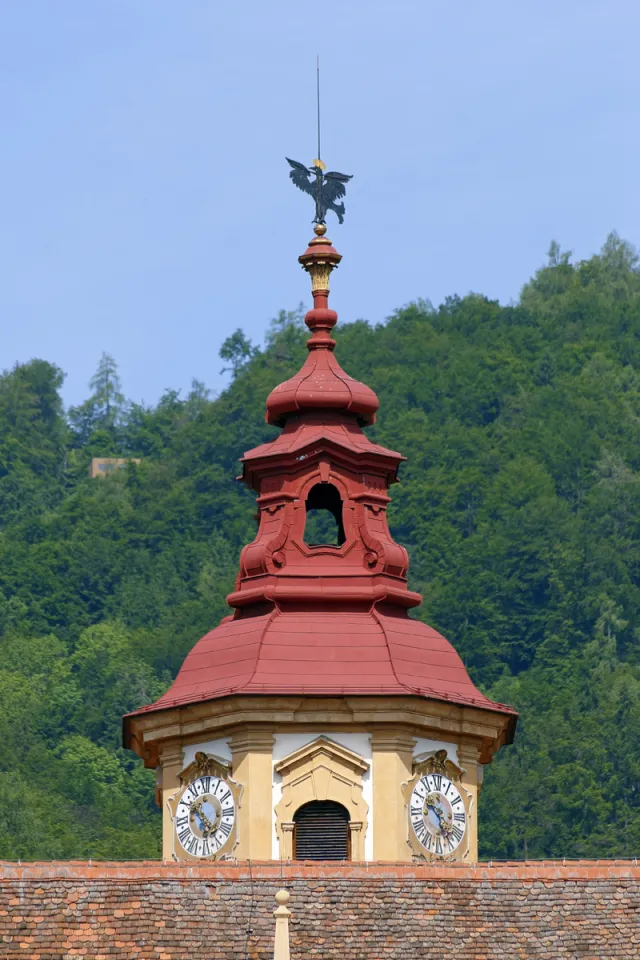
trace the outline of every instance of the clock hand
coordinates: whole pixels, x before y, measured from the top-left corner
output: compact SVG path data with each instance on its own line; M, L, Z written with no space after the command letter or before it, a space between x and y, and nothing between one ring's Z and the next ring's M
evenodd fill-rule
M212 822L207 816L202 809L204 801L201 799L194 804L194 814L200 822L199 824L205 838L209 837L213 831L215 826L215 822Z
M435 794L429 794L426 799L426 806L432 810L438 819L438 823L440 830L442 833L443 809L439 804Z

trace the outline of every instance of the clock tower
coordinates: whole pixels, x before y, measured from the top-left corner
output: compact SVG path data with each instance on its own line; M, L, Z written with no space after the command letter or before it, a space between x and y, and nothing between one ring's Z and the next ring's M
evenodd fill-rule
M513 708L490 701L474 686L453 646L435 630L409 614L422 600L407 585L408 552L391 536L385 512L403 455L372 442L364 431L375 421L379 401L372 389L346 375L336 359L332 334L338 316L328 305L330 275L341 259L320 223L300 262L311 278L313 306L304 319L311 332L306 360L297 375L276 387L267 399L266 422L281 429L276 438L244 454L242 480L256 492L259 514L256 538L242 550L235 589L227 598L233 613L194 645L170 689L157 701L124 717L124 742L157 772L157 798L163 810L163 857L186 861L231 857L240 859L477 860L477 799L484 767L502 745L512 742L517 717Z

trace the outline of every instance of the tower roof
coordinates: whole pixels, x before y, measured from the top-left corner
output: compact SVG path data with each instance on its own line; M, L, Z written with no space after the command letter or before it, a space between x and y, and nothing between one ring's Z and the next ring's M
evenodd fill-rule
M372 607L369 611L326 610L321 612L309 609L279 610L244 619L229 617L202 638L190 652L170 689L154 704L135 713L172 708L234 694L335 696L346 695L415 695L456 704L513 714L513 708L488 700L472 683L461 659L450 643L433 628L417 620L377 610Z
M434 629L408 616L408 610L420 604L422 597L407 587L408 552L393 540L386 519L389 486L395 482L402 455L370 441L362 428L374 422L379 401L372 389L348 376L336 361L331 333L338 316L328 305L330 273L342 259L326 237L324 224L317 224L314 238L299 260L311 277L314 305L304 319L310 329L309 355L298 374L273 389L267 400L266 421L284 428L277 438L244 454L242 480L258 492L259 526L255 539L242 550L235 588L226 600L236 611L194 645L171 688L158 701L125 717L125 740L128 744L135 716L239 694L336 696L349 695L417 696L507 714L507 740L511 739L517 714L513 708L492 702L475 687L454 647ZM308 516L320 509L336 524L334 543L309 543Z

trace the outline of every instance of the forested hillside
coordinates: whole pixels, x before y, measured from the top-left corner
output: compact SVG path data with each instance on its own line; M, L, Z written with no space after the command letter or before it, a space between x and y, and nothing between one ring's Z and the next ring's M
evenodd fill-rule
M342 367L374 388L381 399L380 419L369 435L408 456L389 511L393 533L411 552L411 586L425 595L417 614L441 630L457 647L478 686L496 699L512 703L522 712L516 740L488 769L479 808L482 857L638 856L640 843L640 275L633 250L612 235L598 257L575 264L553 244L547 265L525 286L518 304L503 307L478 295L450 298L437 309L425 301L402 308L382 325L340 322L336 334ZM258 349L239 330L223 345L222 362L233 372L230 387L213 400L198 382L186 398L169 391L154 408L125 402L113 361L104 356L84 404L65 413L60 397L62 373L43 359L16 367L0 376L0 858L153 857L160 855L160 815L153 802L153 774L120 747L120 716L164 691L192 644L224 615L241 545L253 536L254 497L234 481L242 452L275 433L263 421L267 391L298 369L306 353L299 314L281 314ZM143 460L101 480L88 479L91 456L135 455Z

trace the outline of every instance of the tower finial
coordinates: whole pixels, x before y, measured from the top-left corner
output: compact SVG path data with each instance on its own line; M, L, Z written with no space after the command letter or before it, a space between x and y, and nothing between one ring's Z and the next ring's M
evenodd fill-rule
M314 226L315 237L311 240L307 249L298 259L301 265L311 277L313 307L305 316L305 322L312 332L312 336L307 345L310 350L323 348L332 350L336 342L330 337L330 332L337 321L337 313L329 308L328 304L330 275L340 262L342 258L326 235L326 224L319 223Z
M317 72L316 76L317 100L317 141L318 145L317 160L313 163L323 170L325 169L321 159L321 124L320 101L320 59L318 54L317 57Z

